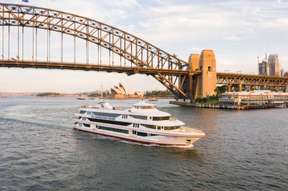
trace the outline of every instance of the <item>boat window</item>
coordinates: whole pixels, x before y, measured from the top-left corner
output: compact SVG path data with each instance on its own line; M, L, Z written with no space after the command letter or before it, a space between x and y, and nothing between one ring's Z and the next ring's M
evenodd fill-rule
M116 117L121 116L119 114L109 113L103 113L97 112L93 112L93 115L99 116L112 117Z
M129 115L132 117L136 119L138 119L147 120L147 116L133 115Z
M80 113L81 114L85 114L87 112L85 110L81 110Z
M128 115L122 115L123 120L124 119L127 119L128 117Z
M155 121L159 121L170 120L170 116L165 116L163 117L153 117L152 120Z
M147 137L158 136L160 136L155 134L145 133L141 132L133 131L133 135L134 134L141 137Z
M83 123L84 127L86 127L90 128L90 124L84 124Z
M137 132L138 137L139 136L146 137L149 135L147 133L141 132Z
M133 134L139 136L145 137L149 135L146 133L140 132L133 130Z
M179 126L171 126L169 127L164 127L164 130L172 130L179 129L181 127Z
M90 121L95 122L104 123L117 125L126 126L131 125L131 123L129 123L118 121L114 121L108 120L98 119L88 118Z
M143 132L133 131L133 134L139 136L143 137L152 136L158 136L160 135L152 134L145 133Z
M118 129L107 127L101 126L97 126L98 129L103 130L115 132L120 133L128 134L130 132L128 130Z
M148 134L148 136L159 136L161 135L153 134Z
M157 129L157 126L153 125L149 125L143 124L141 125L143 126L150 129Z
M133 124L134 129L135 128L139 128L139 124Z

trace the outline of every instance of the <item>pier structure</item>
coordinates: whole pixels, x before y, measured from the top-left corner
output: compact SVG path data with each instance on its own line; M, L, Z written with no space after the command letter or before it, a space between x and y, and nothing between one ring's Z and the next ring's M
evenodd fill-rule
M31 68L94 71L126 73L127 75L142 74L152 76L170 91L171 91L177 100L188 100L192 102L197 98L215 95L216 86L225 86L228 91L240 91L244 89L255 89L259 88L286 91L288 84L288 78L232 73L222 73L216 71L216 57L213 50L205 49L199 54L192 54L188 61L179 58L174 54L168 52L130 33L110 25L85 17L71 13L36 6L14 4L0 3L0 67L17 68Z

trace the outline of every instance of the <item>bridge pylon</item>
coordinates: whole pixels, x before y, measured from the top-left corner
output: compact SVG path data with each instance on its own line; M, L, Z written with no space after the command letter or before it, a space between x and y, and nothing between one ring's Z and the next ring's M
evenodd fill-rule
M213 50L206 49L202 51L200 58L200 62L199 62L201 73L200 86L198 86L199 90L196 91L199 92L198 97L203 97L214 96L215 94L217 80L216 69L216 60L215 55Z
M206 49L201 52L201 54L191 54L188 61L189 67L188 66L189 74L189 80L186 84L186 88L185 90L189 96L192 102L196 99L199 98L211 96L215 95L216 85L217 81L216 66L216 60L215 55L213 50L210 50Z

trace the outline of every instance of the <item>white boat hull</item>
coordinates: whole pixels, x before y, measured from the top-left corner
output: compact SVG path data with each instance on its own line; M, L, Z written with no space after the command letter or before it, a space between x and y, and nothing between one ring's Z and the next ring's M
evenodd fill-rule
M114 138L130 142L139 143L145 145L151 145L167 147L176 147L187 148L191 148L193 147L193 143L200 139L202 136L181 137L169 136L164 136L158 135L160 136L146 137L140 137L136 135L132 134L132 130L129 130L129 134L118 133L116 132L112 132L91 127L80 127L76 124L74 128L74 129L86 132L97 134L103 136Z

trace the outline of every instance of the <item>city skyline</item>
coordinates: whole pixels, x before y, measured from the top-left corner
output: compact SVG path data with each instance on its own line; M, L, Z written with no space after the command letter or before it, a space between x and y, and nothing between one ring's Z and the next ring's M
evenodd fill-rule
M29 5L33 5L61 10L78 14L92 18L117 27L136 35L169 52L174 53L183 60L188 60L189 54L200 52L201 49L210 48L216 50L217 68L218 71L230 71L256 74L258 70L257 67L257 56L261 56L267 52L278 54L283 68L287 69L288 59L285 54L287 50L285 42L288 38L283 35L288 31L288 22L286 10L288 9L288 1L259 1L255 2L243 1L240 2L236 1L191 1L182 0L178 1L149 1L143 2L135 0L118 1L114 0L108 2L96 1L70 1L64 0L60 2L52 0L46 1L35 1L31 0ZM119 81L132 90L141 90L164 89L160 83L150 77L137 75L128 78L125 74L115 74L88 72L18 69L1 69L0 91L28 91L32 92L37 91L51 91L68 92L91 91L101 87L108 88ZM21 1L4 1L10 3L21 3ZM139 88L139 85L144 81L147 83Z

